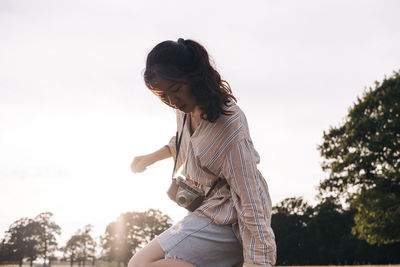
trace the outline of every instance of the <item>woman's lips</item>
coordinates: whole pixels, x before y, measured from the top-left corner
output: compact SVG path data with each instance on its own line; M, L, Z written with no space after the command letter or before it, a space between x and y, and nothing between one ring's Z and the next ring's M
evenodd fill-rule
M186 105L181 105L183 106L179 106L178 109L182 111L183 111Z

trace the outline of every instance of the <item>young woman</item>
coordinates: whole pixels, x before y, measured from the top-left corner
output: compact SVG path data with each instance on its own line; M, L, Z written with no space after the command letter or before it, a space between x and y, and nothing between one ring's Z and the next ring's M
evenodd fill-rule
M179 153L176 160L177 141L175 136L167 145L152 154L135 157L131 165L132 172L143 172L147 166L165 158L172 157L177 161L177 167L183 165L182 173L190 185L211 192L198 207L179 222L153 240L144 248L133 256L129 263L129 267L148 266L195 266L199 267L252 266L273 266L276 259L276 249L273 231L270 226L271 216L271 202L266 181L258 170L259 156L253 146L245 116L237 104L228 83L222 80L219 74L210 63L208 54L203 46L192 40L184 40L180 38L177 42L165 41L154 47L148 55L144 75L145 85L166 104L176 110L178 132L182 134Z

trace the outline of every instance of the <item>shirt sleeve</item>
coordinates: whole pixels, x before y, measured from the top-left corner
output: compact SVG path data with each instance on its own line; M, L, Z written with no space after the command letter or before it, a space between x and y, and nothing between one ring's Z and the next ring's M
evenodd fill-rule
M244 266L267 266L274 265L276 257L276 251L274 235L270 226L271 210L271 204L267 184L256 166L259 160L258 154L254 149L251 142L245 138L235 143L229 150L223 163L222 174L227 181L234 193L238 198L236 206L239 223L241 225L241 236L245 263Z

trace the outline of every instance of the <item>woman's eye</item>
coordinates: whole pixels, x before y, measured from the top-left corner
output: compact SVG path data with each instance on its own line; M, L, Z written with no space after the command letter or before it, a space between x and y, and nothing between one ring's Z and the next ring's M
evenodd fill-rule
M181 87L180 86L178 87L171 92L175 93L179 91Z

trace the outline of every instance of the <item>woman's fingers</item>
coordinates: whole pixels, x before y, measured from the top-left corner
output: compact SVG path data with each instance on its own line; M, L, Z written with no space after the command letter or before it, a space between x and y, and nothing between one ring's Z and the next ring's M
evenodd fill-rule
M134 158L131 164L131 168L132 172L137 173L138 173L142 172L146 170L147 164L146 164L144 156L139 156Z

